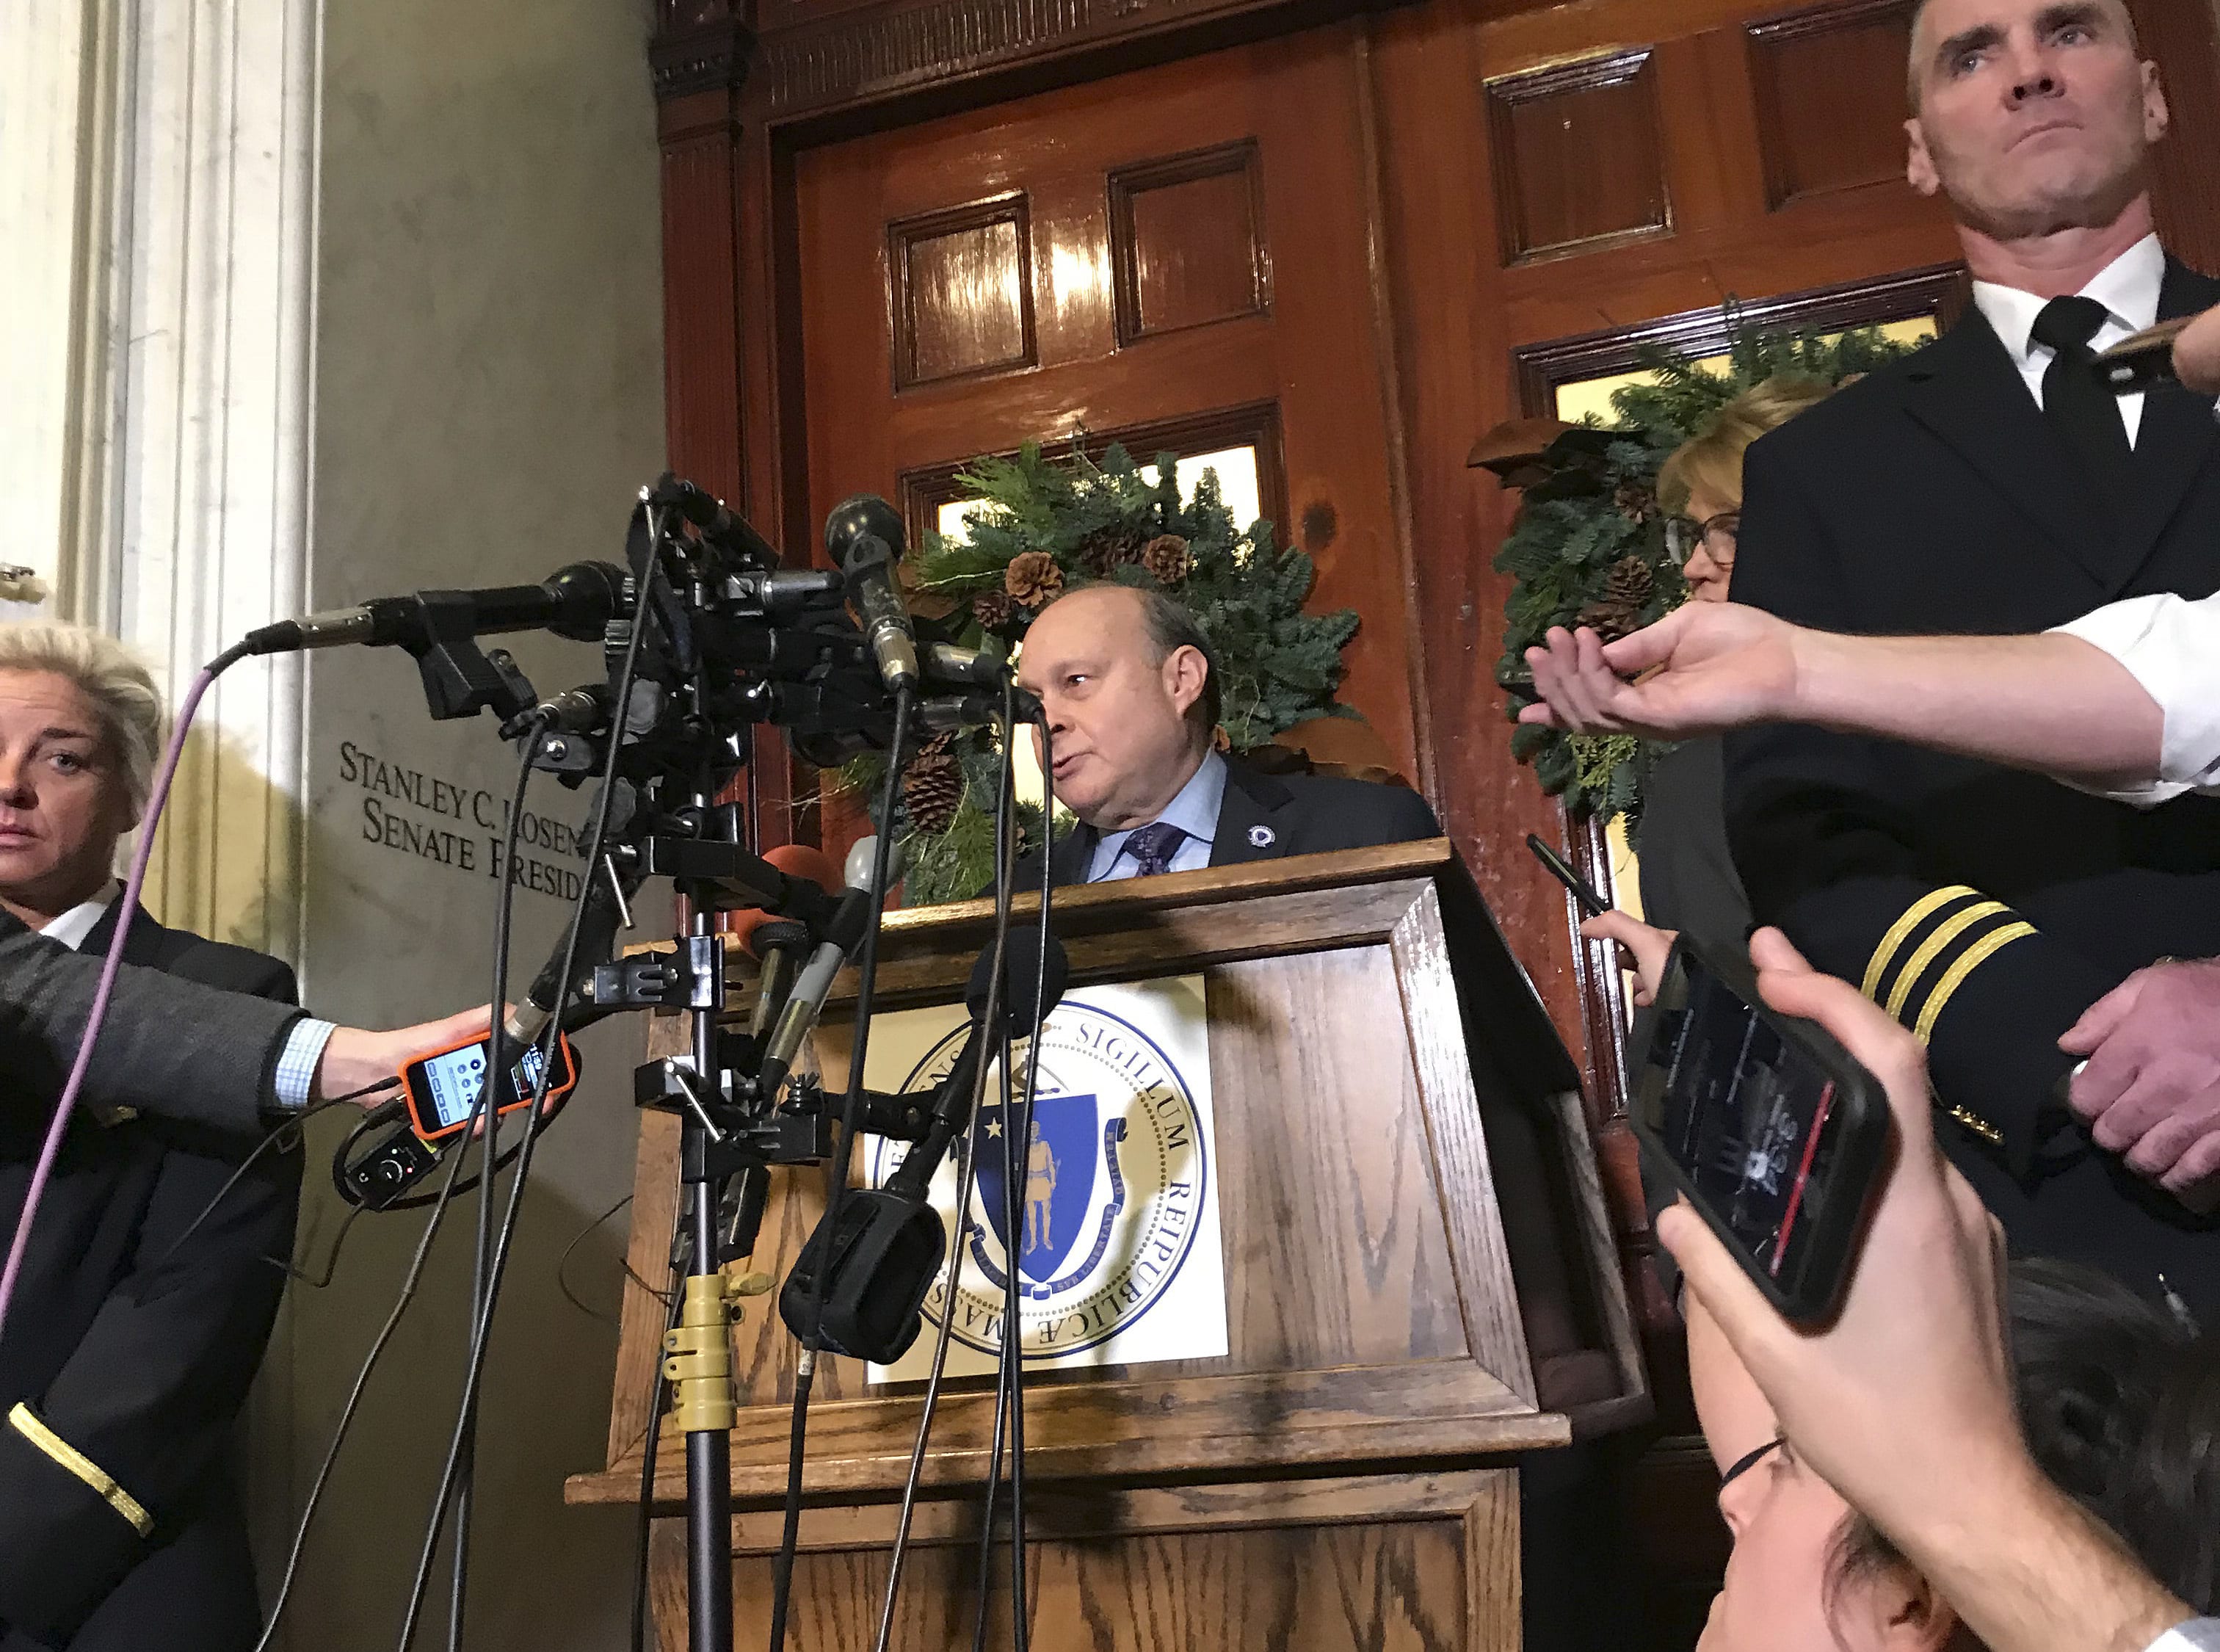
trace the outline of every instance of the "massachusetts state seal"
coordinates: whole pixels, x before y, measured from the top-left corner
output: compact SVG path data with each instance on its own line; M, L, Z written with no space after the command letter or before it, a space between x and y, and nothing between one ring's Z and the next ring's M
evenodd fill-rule
M951 1299L948 1264L926 1298L924 1345L929 1348L943 1315L952 1316L951 1336L965 1347L990 1355L1001 1347L1005 1284L1014 1250L1026 1360L1049 1365L1099 1348L1132 1330L1172 1292L1205 1232L1216 1244L1207 1117L1191 1081L1157 1037L1092 997L1126 1001L1128 988L1075 992L1053 1013L1043 1032L1038 1086L1030 1131L1016 1140L1015 1105L1003 1108L998 1072L990 1072L987 1100L973 1131L978 1156L971 1198L958 1234L954 1208L957 1177L952 1164L941 1167L932 1194L950 1232L949 1256L962 1265ZM945 1037L905 1078L903 1089L930 1089L950 1066L968 1030L960 1026ZM882 1182L899 1163L907 1144L882 1142L872 1165L873 1181ZM1018 1232L1012 1243L1004 1197L1013 1177L1018 1181ZM1020 1081L1026 1069L1026 1046L1020 1042L1014 1059Z

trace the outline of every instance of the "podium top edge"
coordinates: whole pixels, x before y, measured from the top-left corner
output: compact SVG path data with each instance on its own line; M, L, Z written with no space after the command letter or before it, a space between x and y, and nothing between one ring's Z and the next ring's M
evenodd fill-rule
M1058 886L1052 893L1052 907L1057 912L1081 912L1105 908L1137 912L1197 906L1263 894L1347 888L1437 875L1458 863L1456 851L1449 838L1439 837L1375 847L1278 857L1269 860L1105 882ZM882 934L914 934L942 926L967 929L992 920L995 903L989 896L962 901L888 910L882 920ZM1038 913L1040 891L1036 884L1013 893L1013 913Z

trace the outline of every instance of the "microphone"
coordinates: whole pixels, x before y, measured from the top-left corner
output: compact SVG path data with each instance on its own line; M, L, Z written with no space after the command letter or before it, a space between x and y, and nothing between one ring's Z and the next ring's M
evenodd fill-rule
M563 981L560 972L568 932L559 935L548 958L525 995L504 1022L504 1036L518 1049L536 1044L551 1019L559 1019L563 1031L576 1031L614 1012L614 1007L598 1007L577 995L581 985L590 983L596 963L606 961L613 951L616 935L626 917L623 900L602 863L585 869L589 882L570 981Z
M894 565L903 552L904 530L901 517L889 503L875 496L857 495L843 502L828 516L825 533L826 548L842 571L846 589L886 687L892 693L919 683L920 667L914 626L894 577Z
M773 1100L789 1073L805 1039L821 1013L839 970L861 942L870 920L872 895L869 888L851 886L845 890L826 927L820 944L797 975L784 1005L770 1027L758 1072L758 1095L764 1102Z
M920 703L915 715L918 726L929 732L937 733L1001 722L1004 704L1000 692L982 690L959 696L928 699ZM1038 720L1045 714L1038 697L1020 688L1013 690L1011 705L1016 720L1020 724Z
M1040 1002L1044 1015L1060 1001L1069 975L1063 949L1052 935L1041 953L1037 930L1012 931L1005 951L1004 1013L991 1027L984 1022L994 958L991 949L977 961L966 997L974 1018L971 1031L950 1071L934 1089L930 1128L882 1189L851 1189L839 1202L838 1233L828 1233L822 1221L802 1249L780 1297L780 1315L795 1335L806 1336L820 1269L824 1273L821 1340L833 1352L886 1365L901 1357L920 1333L922 1306L946 1250L944 1223L925 1197L931 1178L953 1140L968 1125L981 1063L1000 1045L1002 1026L1032 1025L1035 982L1045 957L1045 975Z
M652 491L651 497L673 505L699 532L703 539L738 557L741 561L764 570L777 570L782 559L779 553L740 515L730 510L724 502L691 483L666 471Z
M998 687L1010 671L1010 662L1006 655L982 649L968 649L947 643L929 642L920 645L920 662L926 679L935 683L958 686Z
M810 946L808 927L794 920L776 916L762 908L751 908L732 913L731 941L759 962L758 990L751 1017L751 1035L759 1039L770 1029L790 994L799 958ZM822 851L806 845L787 844L767 851L764 859L789 876L806 879L828 888L839 883L837 868Z
M576 640L599 641L610 620L622 611L627 575L611 564L589 561L569 564L538 584L463 590L424 590L408 595L377 598L355 607L312 614L265 626L249 633L242 645L248 654L265 654L357 644L373 646L396 645L418 651L460 631L471 636L542 628Z
M2112 394L2122 396L2143 393L2164 384L2178 382L2173 363L2173 341L2198 316L2190 315L2161 321L2095 354L2089 365Z

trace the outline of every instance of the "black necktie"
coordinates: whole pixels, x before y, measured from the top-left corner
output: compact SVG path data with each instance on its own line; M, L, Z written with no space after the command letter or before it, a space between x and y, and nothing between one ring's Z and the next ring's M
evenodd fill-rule
M2117 401L2090 365L2094 355L2089 342L2108 316L2105 306L2094 299L2079 296L2054 298L2045 305L2034 323L2031 338L2056 352L2043 376L2044 414L2108 499L2115 499L2123 491L2132 452Z

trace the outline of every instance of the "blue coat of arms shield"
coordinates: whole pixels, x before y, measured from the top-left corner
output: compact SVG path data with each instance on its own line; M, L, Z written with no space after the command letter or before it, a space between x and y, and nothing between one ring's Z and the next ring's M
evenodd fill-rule
M1096 1094L1036 1095L1031 1140L1019 1153L1023 1179L1019 1191L1020 1243L1015 1248L1021 1280L1039 1286L1054 1280L1072 1254L1093 1202L1101 1151L1101 1126ZM986 1219L1007 1256L1013 1250L1006 1226L1005 1187L1009 1153L1009 1129L995 1128L1015 1113L995 1105L983 1108L977 1193Z

